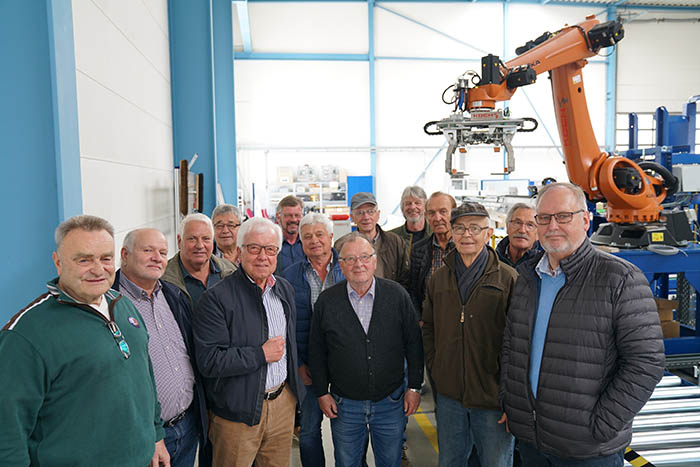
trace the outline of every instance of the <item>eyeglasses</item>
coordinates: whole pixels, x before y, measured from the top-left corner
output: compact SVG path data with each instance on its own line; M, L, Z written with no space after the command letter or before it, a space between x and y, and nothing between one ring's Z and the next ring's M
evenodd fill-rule
M221 223L214 224L214 226L215 230L222 230L227 229L232 231L233 230L237 229L242 224L238 223L229 223L225 224Z
M243 247L245 247L248 253L254 255L259 255L262 250L264 250L267 256L274 256L278 254L279 248L274 245L264 245L266 246L255 244L244 244Z
M473 236L480 234L484 230L488 229L490 227L482 227L473 224L468 226L460 225L462 224L457 224L452 227L453 234L458 235L463 235L468 231Z
M125 359L128 359L130 356L130 351L129 347L122 334L118 326L114 321L109 321L107 325L115 340L119 348Z
M570 212L561 212L553 214L539 214L535 215L535 219L538 225L550 225L552 218L554 218L558 224L566 224L571 222L573 218L573 215L585 211L582 209L576 211Z
M343 262L351 266L355 264L359 260L363 264L368 263L372 257L373 257L377 254L375 253L369 255L365 254L357 256L339 257L338 259Z
M512 220L511 219L510 224L514 225L518 230L524 227L526 231L530 232L534 231L537 227L535 223L529 222L525 223L519 220Z
M366 214L370 216L372 216L376 214L377 213L377 209L370 209L366 210L356 210L352 213L360 217L364 216Z

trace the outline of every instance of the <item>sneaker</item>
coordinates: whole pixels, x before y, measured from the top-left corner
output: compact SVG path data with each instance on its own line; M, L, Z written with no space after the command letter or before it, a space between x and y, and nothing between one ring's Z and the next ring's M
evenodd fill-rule
M408 458L407 451L407 447L404 443L403 449L402 447L402 452L401 467L411 467L411 463L409 459Z

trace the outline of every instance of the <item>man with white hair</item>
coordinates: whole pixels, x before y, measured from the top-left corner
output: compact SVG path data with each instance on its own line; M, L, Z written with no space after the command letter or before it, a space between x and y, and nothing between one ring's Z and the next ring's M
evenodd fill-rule
M236 268L230 261L213 255L214 229L212 222L205 214L195 213L186 216L181 222L177 240L179 252L169 260L162 280L170 283L182 290L189 299L193 310L204 291L232 273Z
M537 226L535 220L535 211L534 207L528 204L519 202L513 205L509 210L506 216L506 228L507 236L500 241L495 249L501 261L514 268L520 264L537 255L541 250L537 237Z
M590 220L584 191L571 183L554 183L544 187L538 194L535 218L540 241L545 252L521 264L508 310L501 355L500 404L506 413L501 417L517 440L523 467L579 466L584 467L602 466L622 467L624 451L631 441L633 418L646 403L664 372L664 344L656 306L647 280L637 267L617 257L594 248L587 236Z
M282 241L281 228L265 218L252 218L245 222L239 230L237 241L241 265L239 269L203 294L194 317L193 326L197 362L204 379L204 384L209 403L210 417L209 437L213 446L213 466L249 467L254 461L258 467L276 466L289 466L296 404L304 395L304 390L299 381L296 342L296 314L293 289L285 279L272 275L277 265L277 257Z
M311 389L312 380L308 362L308 343L313 307L321 292L343 280L344 276L339 266L337 251L332 248L333 228L327 216L317 213L308 213L299 224L300 237L306 259L291 265L282 272L282 276L288 280L294 289L297 315L296 332L299 361L299 373L302 381L306 387L307 393L300 405L301 411L299 442L301 461L304 467L325 466L325 458L321 435L321 424L323 415L320 409L316 398Z
M199 467L210 465L208 444L205 396L200 375L195 365L189 299L174 285L160 281L167 265L168 243L163 233L156 229L144 228L130 231L125 237L121 251L121 267L116 273L113 289L119 291L132 302L142 315L149 335L149 353L152 363L165 431L165 443L171 458L171 467L193 467L199 446Z
M55 233L57 247L52 257L59 276L47 283L48 290L13 317L0 331L0 466L68 465L80 467L84 466L171 465L163 440L164 430L148 353L148 336L143 318L132 304L110 288L114 278L114 229L106 220L95 216L83 215L70 218L59 225Z
M427 196L424 190L419 186L409 186L404 189L401 198L401 210L403 215L406 220L404 224L389 231L396 234L406 242L409 258L413 244L431 235L432 231L425 218L425 213Z
M230 261L234 264L238 264L238 259L236 243L237 235L238 230L241 224L241 214L238 207L228 204L220 204L212 211L212 221L214 228L215 243L214 244L213 254L217 257L226 259Z

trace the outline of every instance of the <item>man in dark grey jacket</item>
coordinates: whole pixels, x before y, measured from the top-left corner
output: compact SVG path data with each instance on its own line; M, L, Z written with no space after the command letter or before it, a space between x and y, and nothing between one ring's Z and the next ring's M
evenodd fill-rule
M547 185L540 193L537 204L538 235L545 252L521 265L509 309L503 343L500 399L505 412L500 422L505 422L519 441L518 447L524 467L559 466L575 465L582 467L603 466L622 467L624 450L631 440L631 425L634 417L647 401L663 373L664 349L659 319L648 283L640 270L630 263L594 248L586 237L590 221L583 190L566 182Z

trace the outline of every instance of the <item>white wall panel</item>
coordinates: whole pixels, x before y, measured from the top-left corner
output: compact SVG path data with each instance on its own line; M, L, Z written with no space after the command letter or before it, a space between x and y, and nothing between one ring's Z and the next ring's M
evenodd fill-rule
M353 53L366 54L368 50L368 28L367 5L363 3L303 3L273 2L271 3L248 3L251 31L251 41L254 52L305 53Z
M155 227L163 231L168 239L171 254L176 250L174 224L172 134L167 6L167 0L133 0L114 2L107 0L81 0L73 2L73 11L79 132L81 157L83 212L105 217L114 225L116 232L116 247L120 248L124 235L135 227Z
M369 146L369 83L367 62L261 61L240 60L234 64L234 75L236 110L237 144L244 147L258 145L284 147L365 146Z
M700 94L700 64L698 48L700 41L700 23L696 22L683 23L671 22L629 23L625 25L625 38L619 43L617 86L618 112L653 112L658 106L665 106L669 111L680 112L682 104L692 95ZM696 13L681 14L676 12L658 11L640 18L647 19L654 16L669 18L698 17Z
M164 74L127 35L116 26L116 20L111 20L93 1L83 0L73 4L73 11L76 70L85 74L130 102L167 124L171 124L171 100L168 73ZM166 60L169 64L168 45L168 38L157 32L150 39L160 36L160 41L166 44L159 49L166 55L156 62ZM157 24L154 20L149 28L157 28ZM132 3L142 3L138 0L128 0ZM141 14L150 16L144 8ZM121 23L129 20L120 18ZM121 7L128 2L120 2Z

